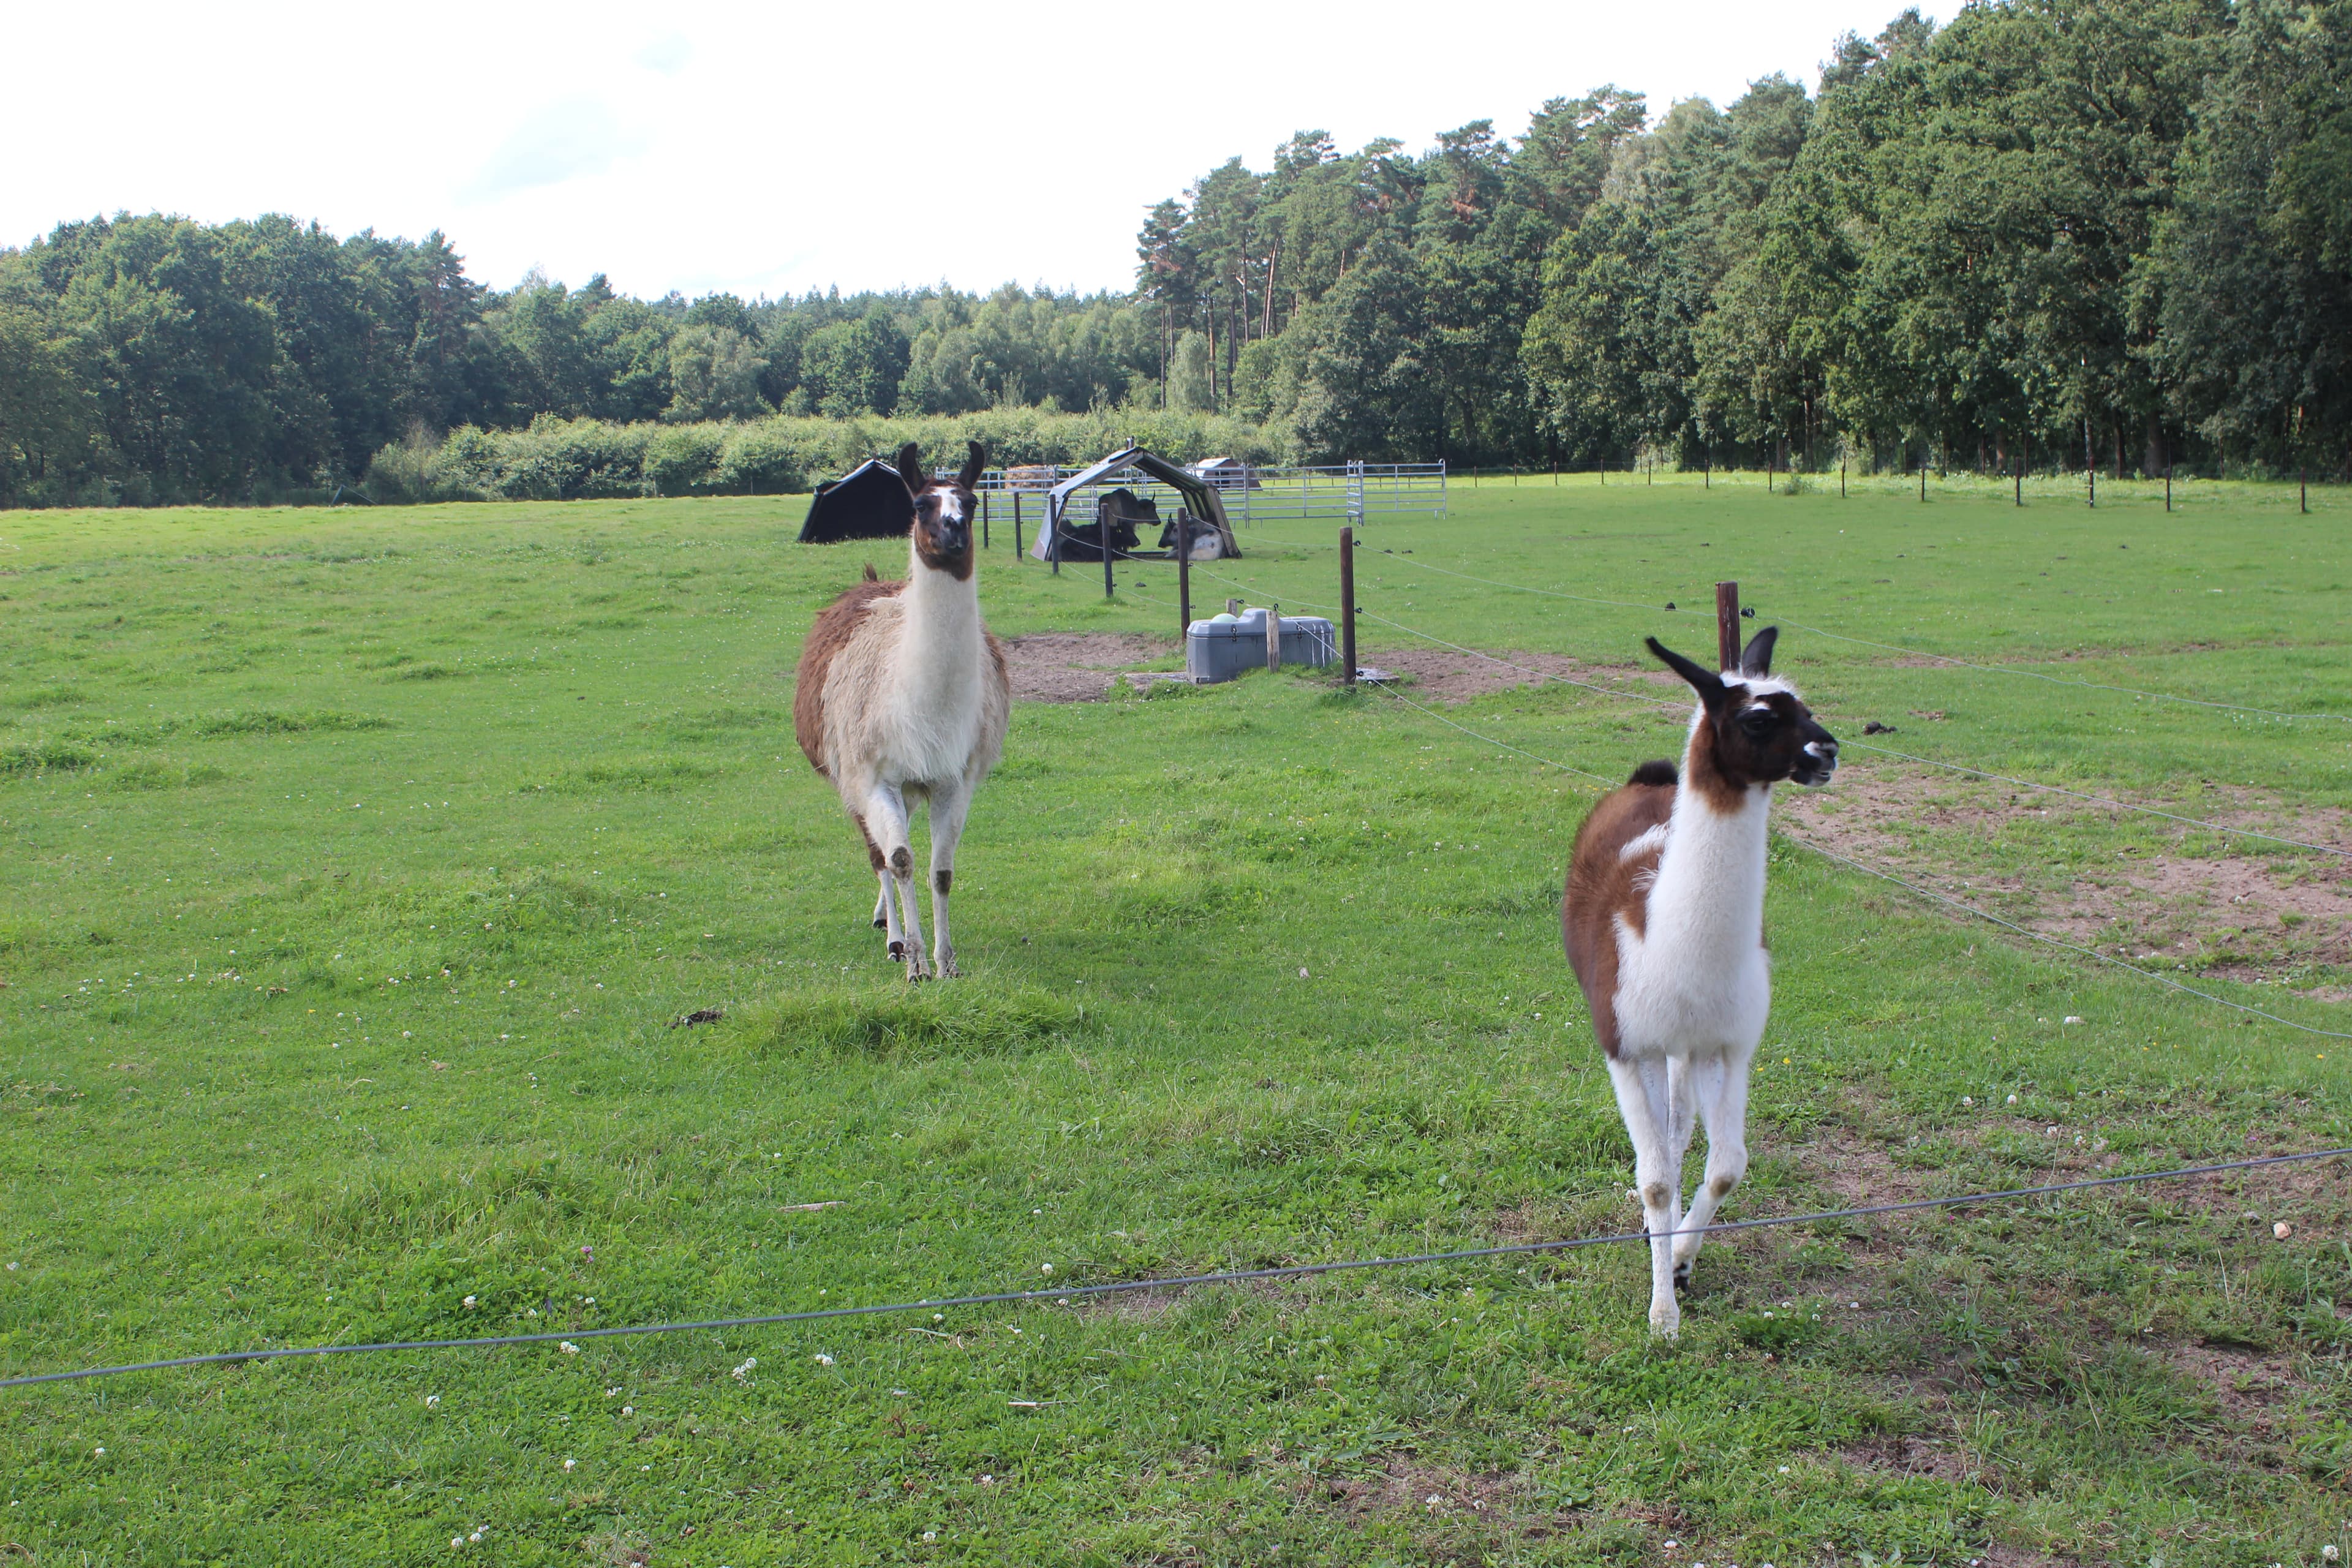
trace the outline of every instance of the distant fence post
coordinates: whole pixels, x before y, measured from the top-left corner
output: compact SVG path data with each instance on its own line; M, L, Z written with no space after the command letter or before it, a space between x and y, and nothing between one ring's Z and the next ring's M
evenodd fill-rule
M1339 558L1342 619L1342 655L1344 666L1344 684L1351 689L1355 685L1357 666L1354 572L1353 568L1354 531L1353 527L1343 527L1339 532Z
M1271 603L1266 611L1266 664L1270 670L1281 668L1280 618L1278 603Z
M1191 551L1190 530L1192 521L1188 510L1180 508L1177 519L1177 544L1179 576L1180 639L1188 637L1191 620L1190 603L1189 562Z
M1022 531L1022 493L1016 489L1013 494L1013 546L1017 559L1023 552Z
M1740 652L1740 606L1737 581L1724 581L1716 584L1716 603L1718 629L1719 670L1738 669Z
M982 514L982 552L989 548L990 539L991 498L989 494L983 490L981 497Z

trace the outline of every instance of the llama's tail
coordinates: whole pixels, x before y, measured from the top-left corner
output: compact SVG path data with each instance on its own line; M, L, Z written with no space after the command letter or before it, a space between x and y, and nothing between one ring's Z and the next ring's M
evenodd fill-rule
M1675 786L1679 781L1675 763L1668 760L1661 759L1643 763L1634 769L1629 780L1630 784L1658 786Z
M869 583L879 581L877 570L872 563L866 563L863 570L863 580Z

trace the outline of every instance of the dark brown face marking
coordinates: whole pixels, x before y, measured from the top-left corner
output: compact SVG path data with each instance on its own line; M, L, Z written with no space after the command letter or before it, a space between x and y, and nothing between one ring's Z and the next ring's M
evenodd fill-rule
M979 509L975 488L985 468L985 450L976 442L969 442L967 461L953 480L933 480L923 468L918 446L909 442L898 452L898 468L915 507L911 535L918 558L928 569L947 572L960 582L970 579L975 561L973 525Z
M1664 647L1653 637L1649 648L1691 684L1706 712L1691 742L1691 784L1710 805L1736 810L1750 787L1791 779L1802 784L1825 784L1836 765L1837 742L1794 694L1784 689L1765 689L1775 628L1767 627L1748 645L1739 675L1729 679Z
M950 868L940 868L933 873L933 880L935 890L943 898L950 894L953 874Z

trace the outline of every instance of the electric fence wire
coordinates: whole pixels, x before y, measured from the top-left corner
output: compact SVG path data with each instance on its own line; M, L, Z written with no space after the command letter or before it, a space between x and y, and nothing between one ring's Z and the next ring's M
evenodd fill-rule
M2093 948L2050 936L1889 872L1867 865L1782 829L1782 836L1803 848L1874 878L1898 885L1933 901L2052 947L2088 956L2102 963L2155 981L2172 989L2314 1036L2352 1040L2352 1033L2331 1030L2303 1023L2194 987L2168 975L2101 952ZM1518 748L1465 726L1391 691L1402 701L1475 739L1562 771L1610 784L1610 780Z
M1846 741L1844 746L1885 755L1921 765L1966 774L2038 792L2055 794L2141 815L2163 818L2222 835L2256 839L2352 859L2352 850L2196 818L2145 805L1899 752L1857 741ZM1525 665L1450 641L1397 621L1360 608L1357 615L1421 639L1541 679L1614 697L1680 711L1686 705L1570 678ZM1636 608L1649 607L1571 595L1472 576L1415 561L1410 563L1484 584L1533 594ZM1841 636L1781 617L1781 624L1835 638ZM2134 688L2108 687L2100 689L2162 698L2167 694L2139 692ZM2002 667L1970 665L1967 667L2002 673ZM2338 718L2331 714L2281 715L2284 717ZM1912 650L1894 648L1894 645L1868 644L1906 653ZM2269 713L2274 710L2242 708L2242 711ZM2194 703L2200 700L2179 698L2170 700ZM2230 707L2224 704L2200 704L2205 706ZM1842 638L1860 642L1864 639Z
M1982 672L2021 676L2053 683L2212 709L2287 720L2315 719L2352 723L2352 715L2320 712L2297 713L2198 699L2167 692L2062 678L2012 667L1981 664L1964 659L1849 636L1777 615L1771 617L1789 626L1837 640L1927 659ZM1486 578L1442 567L1414 557L1391 555L1397 563L1504 590L1622 608L1654 610L1660 607Z
M496 1348L626 1336L753 1328L944 1309L1040 1302L1064 1306L1077 1300L1118 1294L1295 1279L1367 1269L1455 1263L1651 1241L1649 1232L1638 1231L1441 1252L1318 1263L761 1315L505 1336L263 1348L0 1379L0 1389L194 1366L358 1353ZM2348 1146L2071 1182L1683 1227L1676 1235L1713 1235L2009 1201L2137 1184L2205 1177L2231 1172L2352 1156Z
M2327 1038L2352 1039L2352 1034L2312 1026L2198 988L2166 974L2036 931L1930 889L1832 851L1784 829L1783 836L1804 848L1875 878L1901 886L1925 898L2053 948L2087 955L2103 964L2119 968L2182 993L2305 1033ZM2342 856L2341 849L2227 826L2125 803L1895 752L1891 755L2033 789L2046 790L2163 817L2222 833L2236 833ZM1614 780L1549 759L1485 734L1402 695L1385 681L1368 682L1400 702L1462 733L1554 769L1610 785ZM1512 663L1360 610L1358 614L1438 644L1548 679L1663 707L1681 707L1660 700L1596 686ZM1259 594L1262 590L1229 578L1205 574L1247 593ZM1886 750L1854 742L1864 750ZM1338 608L1295 601L1317 608Z
M2310 719L2352 723L2352 715L2321 712L2297 713L2197 699L2166 692L2061 678L2013 667L1980 664L1958 658L1835 633L1779 616L1781 624L1833 639L1928 659L1977 671L2023 677L2060 685L2131 695L2140 698L2293 721Z

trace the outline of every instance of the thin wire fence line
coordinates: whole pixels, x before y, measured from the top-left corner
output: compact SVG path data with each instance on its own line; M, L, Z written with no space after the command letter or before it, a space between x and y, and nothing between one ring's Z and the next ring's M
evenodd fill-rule
M2053 683L2209 708L2290 720L2316 719L2352 723L2352 716L2330 713L2297 713L2191 698L2171 693L2056 677L2017 668L1985 664L1836 633L1781 616L1773 616L1784 625L1834 639L1931 659L1979 671L2021 676ZM1391 557L1409 565L1507 590L1625 608L1649 609L1653 606L1483 578L1402 556Z
M1783 829L1783 836L1814 852L2048 945L2089 955L2104 964L2121 968L2186 994L2307 1033L2332 1038L2352 1038L2352 1033L2323 1029L2219 995L2079 944L2064 942L1829 850ZM2080 792L1924 758L1857 741L1848 742L1857 749L2041 792L2055 794L2174 821L2221 834L2251 837L2349 858L2352 851L2228 826ZM1427 641L1545 679L1666 709L1680 710L1681 704L1586 682L1526 666L1446 640L1381 616L1360 610L1358 615ZM1485 742L1559 770L1607 784L1614 782L1604 776L1549 759L1484 734L1404 697L1384 682L1372 682L1387 694L1438 721ZM1251 594L1260 590L1213 574L1204 574ZM1313 608L1338 608L1301 602Z
M1950 908L2051 946L2091 957L2100 963L2152 980L2178 991L2308 1034L2334 1039L2352 1039L2352 1033L2327 1029L2303 1023L2194 987L2165 974L2098 952L2093 948L2050 936L1886 871L1881 870L1784 830L1784 837L1806 849L1865 874L1895 884Z
M1366 682L1399 701L1448 726L1482 742L1559 771L1594 781L1605 786L1612 786L1615 782L1608 777L1553 761L1473 730L1433 710L1404 697L1385 681L1371 680Z
M1845 741L1841 745L2045 793L2060 795L2116 808L2159 817L2219 833L2255 838L2352 859L2352 850L2223 825L2075 790L2029 781L1903 752L1857 741Z
M2054 794L2187 825L2220 834L2253 838L2352 859L2352 850L2242 828L2099 795L1906 753L1856 740L1842 743L1859 750L2044 793ZM1444 638L1378 614L1359 609L1358 616L1423 640L1546 680L1678 712L1687 705L1590 682L1530 667ZM1261 590L1219 576L1217 580L1255 594ZM1310 608L1339 608L1303 601L1294 601ZM1575 769L1566 769L1590 778L1601 776Z
M2352 1039L2352 1034L2302 1023L2193 986L2164 974L2110 956L2087 946L2054 938L1818 845L1783 828L1782 836L1802 847L1871 876L1901 886L1944 905L2053 948L2087 955L2099 963L2155 981L2168 988L2311 1035L2336 1039ZM1483 734L1392 692L1402 701L1454 729L1487 743L1562 771L1609 784L1612 781L1528 752Z
M386 1352L495 1348L601 1338L770 1326L943 1309L1034 1302L1062 1304L1089 1297L1310 1277L1346 1271L1461 1262L1652 1241L1647 1230L1443 1252L1354 1259L1051 1289L992 1293L804 1311L521 1335L267 1348L0 1379L0 1387L16 1387L200 1365ZM1682 1227L1673 1235L1713 1235L2009 1201L2134 1184L2205 1177L2237 1171L2352 1156L2352 1146L2072 1182Z
M2056 684L2130 695L2152 700L2289 720L2313 719L2352 723L2352 716L2323 712L2297 713L2197 699L2170 693L2056 677L2014 667L1985 664L1832 632L1782 616L1776 616L1782 624L1820 636L1984 672L2024 677Z

